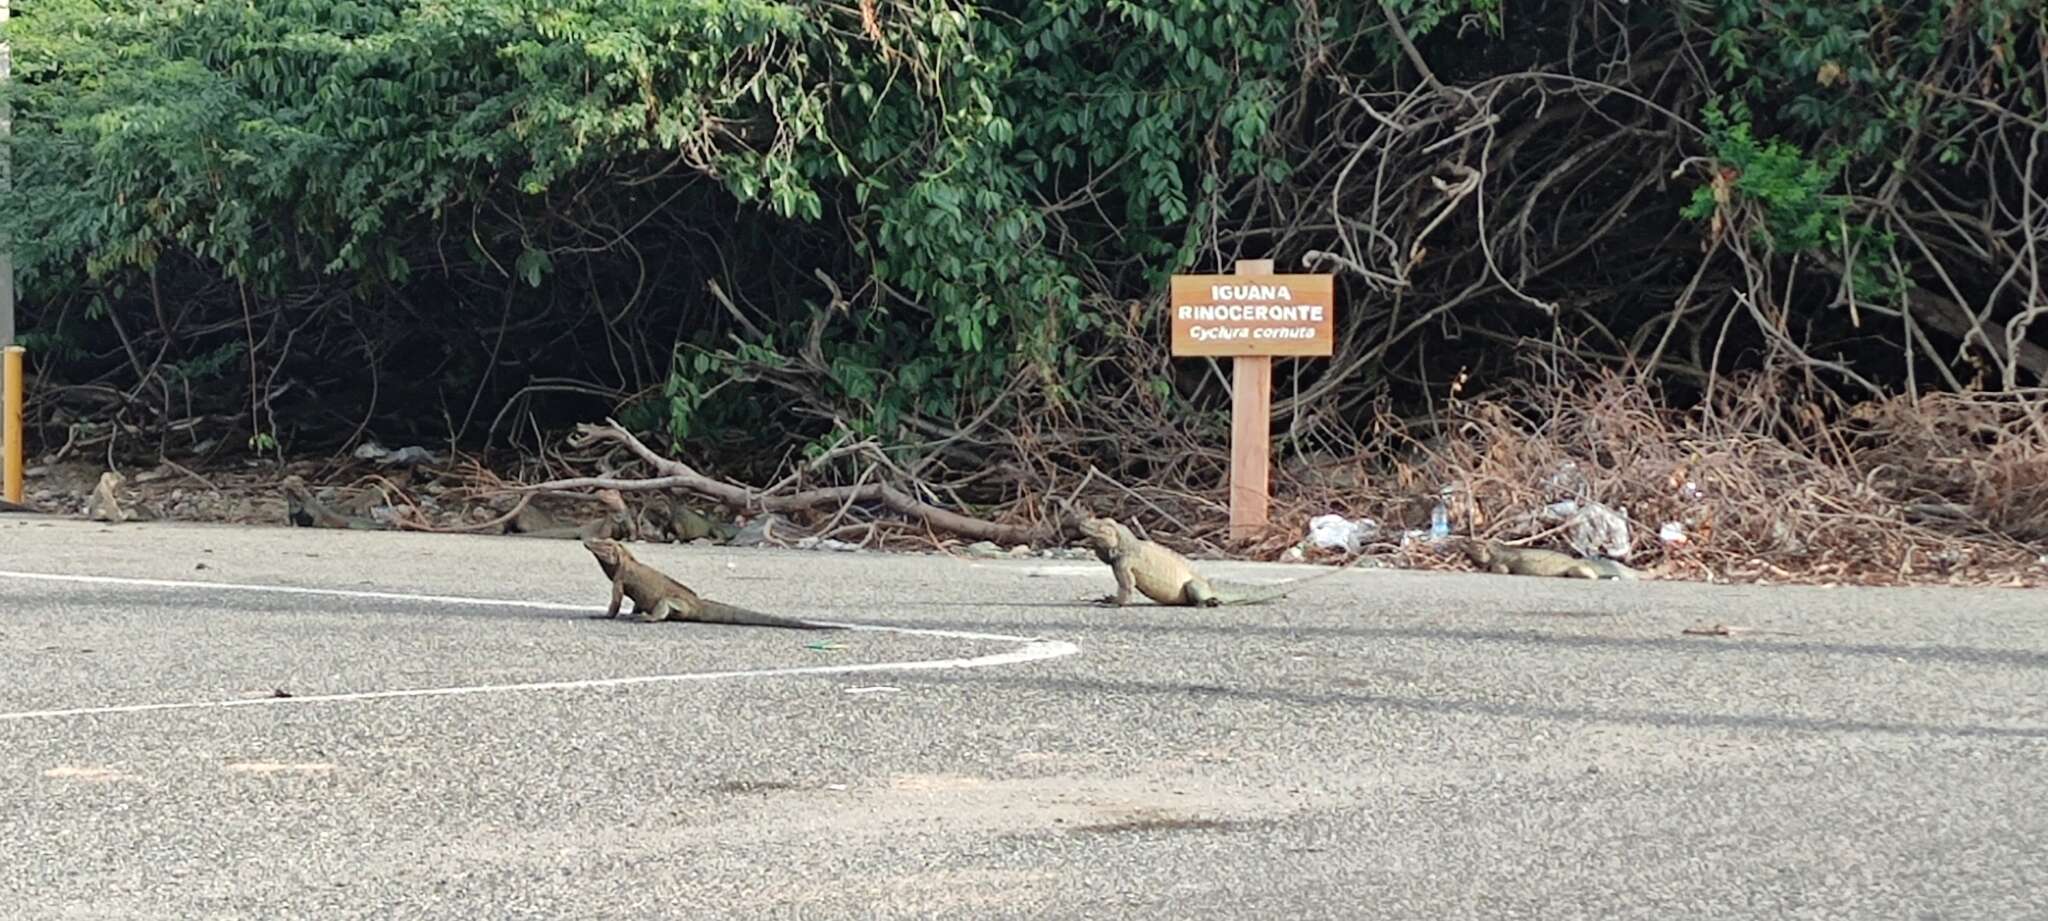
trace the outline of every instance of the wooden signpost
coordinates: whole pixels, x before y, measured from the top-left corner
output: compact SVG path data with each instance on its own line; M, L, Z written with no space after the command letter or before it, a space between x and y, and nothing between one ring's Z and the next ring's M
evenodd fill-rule
M1334 275L1276 275L1273 260L1238 260L1231 275L1174 275L1171 280L1170 308L1172 335L1171 354L1176 357L1229 356L1233 358L1232 434L1229 500L1232 540L1250 539L1268 522L1272 357L1277 356L1327 357L1333 354L1335 319Z

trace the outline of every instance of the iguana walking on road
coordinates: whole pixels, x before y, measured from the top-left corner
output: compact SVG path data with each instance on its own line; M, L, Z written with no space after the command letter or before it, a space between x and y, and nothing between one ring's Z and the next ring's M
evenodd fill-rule
M1592 579L1614 579L1634 580L1639 577L1634 570L1615 561L1600 559L1584 559L1556 551L1534 548L1514 547L1500 542L1468 539L1464 548L1467 556L1484 570L1492 573Z
M611 597L605 618L617 618L624 598L633 601L632 611L641 621L650 623L668 620L820 630L843 629L837 626L774 616L702 598L686 586L634 558L622 543L608 539L585 539L582 544L593 556L611 583Z
M340 529L388 530L385 524L374 519L349 516L330 509L317 498L302 478L295 474L286 476L280 483L286 500L288 522L295 526Z
M1302 584L1342 572L1364 559L1363 555L1330 572L1273 586L1274 591L1261 591L1264 587L1224 586L1199 574L1188 559L1163 545L1137 537L1129 528L1111 518L1084 517L1076 527L1101 561L1109 564L1117 582L1117 593L1100 600L1120 607L1130 603L1133 588L1160 605L1199 607L1262 603L1289 594Z

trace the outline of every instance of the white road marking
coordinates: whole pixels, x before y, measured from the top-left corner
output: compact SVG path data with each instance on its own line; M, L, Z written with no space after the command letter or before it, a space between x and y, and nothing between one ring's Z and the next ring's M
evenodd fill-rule
M1310 574L1303 576L1270 574L1268 567L1282 564L1235 562L1224 565L1203 561L1204 574L1218 580L1218 572L1228 573L1218 581L1241 585L1278 586L1331 573L1337 568L1322 564L1284 564L1310 569ZM1026 570L1025 575L1031 578L1043 578L1069 576L1092 579L1104 575L1107 567L1099 564L1075 563L1040 565ZM1260 574L1252 575L1241 574L1245 566L1258 566Z
M153 579L94 575L76 575L0 570L0 577L34 580L153 587L191 588L359 598L385 600L425 601L558 610L605 610L604 606L589 606L511 599L492 599L471 597L317 588L187 580Z
M1103 572L1104 566L1097 564L1052 564L1032 567L1026 571L1026 577L1079 576L1094 576Z
M285 697L271 697L55 709L0 713L0 721L105 714L374 700L410 697L448 696L521 691L563 690L740 678L984 668L1046 660L1078 653L1078 646L1068 642L1002 634L817 621L851 629L961 639L1022 643L1012 651L969 658L723 671L467 686L403 689ZM41 573L0 570L0 578L151 587L259 592L573 611L604 611L606 607L522 600L216 582Z

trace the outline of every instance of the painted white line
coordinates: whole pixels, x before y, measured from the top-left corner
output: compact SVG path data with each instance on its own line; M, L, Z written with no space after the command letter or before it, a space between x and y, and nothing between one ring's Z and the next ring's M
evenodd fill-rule
M605 610L604 606L590 606L522 600L317 588L187 580L152 579L91 575L74 575L0 570L0 577L30 580L120 585L144 587L187 588L360 598L382 600L420 601L558 610Z
M247 706L360 701L413 697L448 696L522 691L565 690L741 678L980 668L1025 663L1077 653L1075 645L1062 641L1032 640L1018 650L972 658L692 673L489 685L404 689L278 698L273 697L57 709L0 713L0 722L56 717L194 709L218 709Z
M1273 575L1269 569L1260 569L1257 575L1246 575L1231 566L1257 566L1268 567L1283 564L1257 563L1234 560L1232 564L1213 567L1224 574L1220 581L1238 585L1278 586L1327 574L1334 568L1323 564L1284 564L1311 570L1307 576ZM1070 576L1093 579L1101 575L1104 569L1100 564L1054 564L1032 567L1025 572L1026 577L1043 578ZM1211 572L1210 577L1217 580L1219 573Z
M370 700L527 691L564 690L761 677L984 668L1033 662L1075 654L1079 647L1069 642L1001 634L856 624L834 624L852 629L949 638L1021 643L1021 649L970 658L723 671L486 685L404 689L318 695L86 707L0 713L0 722L70 716ZM519 600L215 582L53 574L0 570L0 578L190 589L240 591L582 611L603 611L605 607Z
M145 587L238 591L420 602L565 611L603 612L608 606L467 596L402 593L361 590L317 588L209 581L159 579L90 575L77 575L0 570L0 578ZM900 627L814 620L818 623L858 630L865 630L951 638L1023 643L1032 642L1037 638L1002 634Z
M1099 575L1103 567L1095 564L1051 564L1031 567L1026 572L1027 577L1080 576L1090 576Z

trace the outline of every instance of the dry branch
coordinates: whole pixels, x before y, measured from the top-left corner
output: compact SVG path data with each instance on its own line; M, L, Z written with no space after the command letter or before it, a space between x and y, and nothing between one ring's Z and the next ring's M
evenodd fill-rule
M622 445L660 474L650 478L588 477L563 478L520 488L529 491L548 489L607 488L625 491L682 488L740 510L784 513L875 501L930 527L974 539L1003 543L1037 545L1056 539L1056 531L1047 525L1023 526L986 521L931 505L884 481L857 485L815 488L779 495L705 477L687 464L660 455L609 417L604 426L579 425L570 445L580 448L607 441Z

